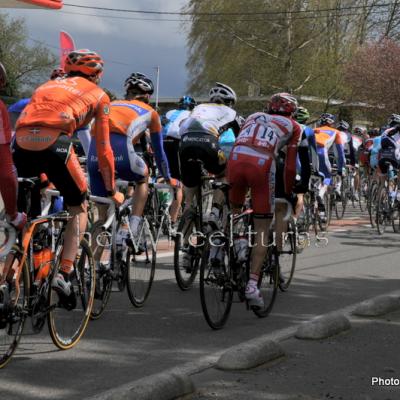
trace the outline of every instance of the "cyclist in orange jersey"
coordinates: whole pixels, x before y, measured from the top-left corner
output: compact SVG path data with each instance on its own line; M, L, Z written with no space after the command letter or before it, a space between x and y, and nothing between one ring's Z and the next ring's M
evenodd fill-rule
M103 61L97 53L89 50L77 50L70 53L67 57L65 67L66 79L50 80L36 89L29 103L23 111L17 123L14 159L19 175L27 177L34 176L44 173L61 193L72 217L69 221L66 228L60 271L52 282L52 286L59 294L61 301L74 302L75 296L69 278L77 252L79 235L85 231L87 223L87 204L86 200L87 182L72 145L71 138L74 131L87 124L94 118L94 133L97 140L97 150L99 157L99 167L108 195L117 203L123 202L123 195L115 191L114 172L114 158L109 139L109 124L110 100L106 93L97 85L103 71Z

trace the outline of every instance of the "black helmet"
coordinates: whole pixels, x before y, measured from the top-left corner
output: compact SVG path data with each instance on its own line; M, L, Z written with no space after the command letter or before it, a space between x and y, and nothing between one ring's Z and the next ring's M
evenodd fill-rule
M320 126L325 125L329 125L329 126L334 124L336 119L334 115L329 113L322 113L319 120L319 124Z
M193 109L197 104L194 98L190 96L184 96L179 100L178 104L180 108L180 109L193 110Z
M393 114L389 117L388 121L388 125L391 127L393 127L400 126L400 115L398 114Z
M125 84L124 86L127 92L131 92L139 94L147 94L151 95L154 91L154 86L152 81L145 75L141 73L137 72L132 74L125 80Z

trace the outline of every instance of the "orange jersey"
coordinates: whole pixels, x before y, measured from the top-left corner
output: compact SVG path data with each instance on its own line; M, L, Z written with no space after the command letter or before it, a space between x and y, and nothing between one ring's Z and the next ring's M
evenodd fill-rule
M323 147L329 149L334 143L340 145L344 145L344 141L342 137L341 132L334 128L327 126L322 126L314 129L315 136L318 147Z
M149 129L151 133L160 133L162 128L159 115L150 105L138 100L119 100L111 102L110 123L110 132L117 133L129 136L135 145L139 140L142 133L147 129Z
M94 118L94 134L97 140L97 149L100 167L106 188L110 191L114 189L114 160L109 138L109 124L110 100L107 94L94 83L82 77L72 77L63 79L48 81L35 90L30 102L22 112L16 126L16 142L23 149L34 151L44 150L54 144L61 133L71 136L75 130L85 126Z

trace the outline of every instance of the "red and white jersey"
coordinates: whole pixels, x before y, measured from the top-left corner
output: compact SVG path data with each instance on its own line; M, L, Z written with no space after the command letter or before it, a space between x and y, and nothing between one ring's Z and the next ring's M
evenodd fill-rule
M302 129L298 123L292 119L284 116L259 112L249 116L246 120L236 140L235 145L244 145L250 147L269 153L277 153L278 150L290 142L290 144L297 147L300 142Z

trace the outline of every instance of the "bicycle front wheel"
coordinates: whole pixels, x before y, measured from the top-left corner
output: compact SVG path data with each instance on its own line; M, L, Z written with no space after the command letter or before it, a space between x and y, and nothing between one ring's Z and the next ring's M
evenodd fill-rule
M142 229L137 243L134 243L128 248L126 260L127 274L127 288L128 296L133 306L140 308L143 306L150 293L154 277L156 264L156 248L154 232L152 228L146 220L144 220L143 229Z
M63 351L71 348L77 344L85 332L91 313L95 291L95 270L92 253L89 244L84 238L80 244L74 264L74 270L71 274L70 279L73 291L75 293L76 303L75 307L70 306L66 308L63 304L60 303L58 295L54 290L50 289L49 296L49 304L50 310L48 316L48 328L54 344Z
M283 248L279 255L280 273L279 287L281 291L285 291L288 289L293 278L296 264L297 252L296 248L297 244L297 239L296 228L293 220L291 219L288 224L288 231L285 238L285 242L283 244Z
M6 293L13 295L13 283L7 282L0 293L0 369L4 367L11 359L18 345L23 332L23 330L26 318L29 298L30 284L28 266L26 262L22 265L22 269L19 285L19 296L13 301L7 301L6 297L10 298ZM9 257L13 259L11 265L17 265L20 261L17 250L12 250Z
M258 285L261 294L263 298L264 305L262 308L258 307L252 307L253 312L259 317L263 318L269 315L272 309L275 302L279 284L279 257L275 247L269 249L267 256L260 274Z
M103 313L111 295L113 280L111 273L112 263L112 245L110 232L102 230L103 222L99 220L95 222L90 231L92 240L92 251L95 264L96 275L95 286L95 292L93 305L90 318L93 320L100 318Z
M230 272L228 254L225 254L224 261L217 266L210 261L210 251L211 247L207 240L202 253L202 257L200 269L200 296L203 313L208 324L213 330L221 329L225 324L229 316L233 299L233 289L230 277Z

